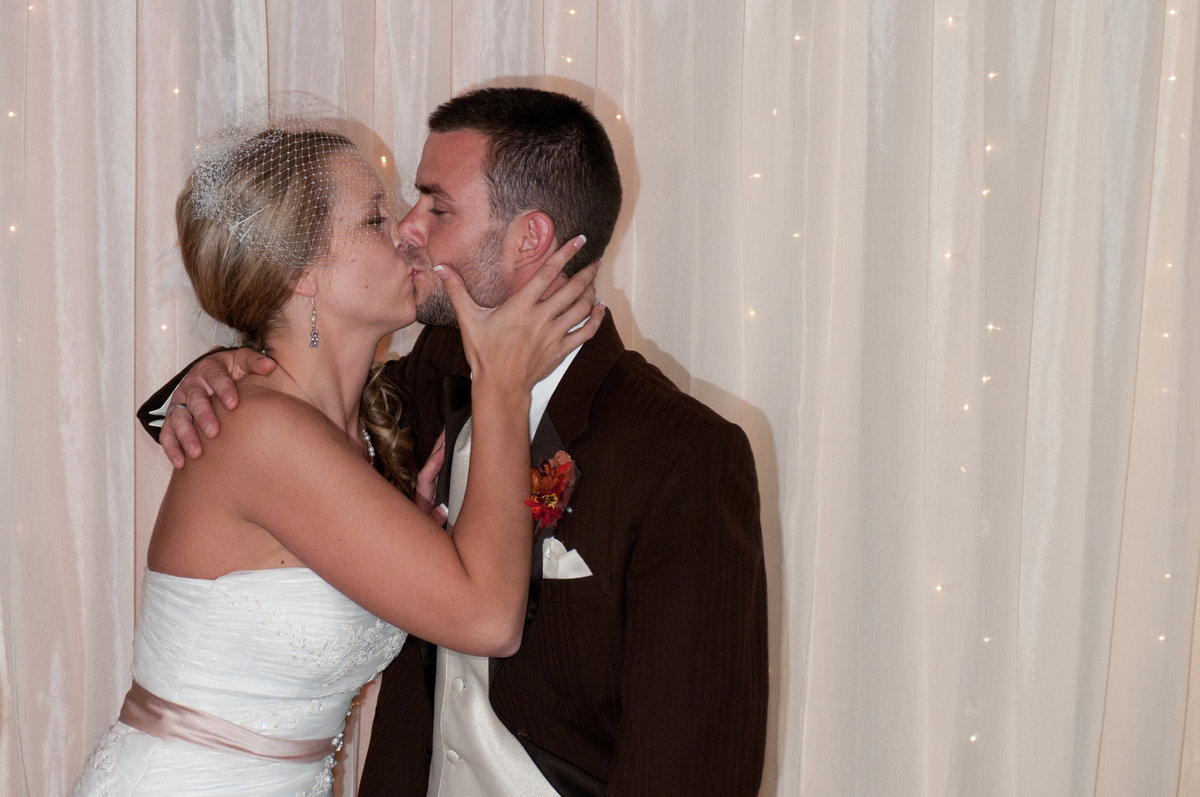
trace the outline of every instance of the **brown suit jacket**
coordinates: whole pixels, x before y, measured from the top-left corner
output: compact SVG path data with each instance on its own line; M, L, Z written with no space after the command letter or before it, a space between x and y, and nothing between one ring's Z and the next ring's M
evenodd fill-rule
M608 315L596 337L582 347L551 399L546 415L582 474L555 536L579 552L594 574L582 579L542 581L537 606L518 653L494 667L490 697L499 718L524 743L538 765L564 793L727 795L757 795L764 756L768 682L765 580L756 475L751 450L743 431L686 395L635 352L626 351ZM432 722L428 646L410 643L385 672L360 794L364 797L426 794ZM427 327L408 356L389 365L390 375L404 383L415 398L410 408L422 462L443 424L441 392L445 376L468 373L458 330Z

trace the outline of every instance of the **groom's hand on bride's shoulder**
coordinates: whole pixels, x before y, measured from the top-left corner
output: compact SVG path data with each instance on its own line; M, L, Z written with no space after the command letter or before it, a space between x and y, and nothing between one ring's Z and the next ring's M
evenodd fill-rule
M197 459L203 452L199 434L211 439L219 435L219 425L212 403L212 397L217 397L230 411L238 405L237 381L252 373L264 375L271 373L276 367L275 361L262 353L246 348L217 351L196 363L183 378L170 397L166 416L158 440L165 454L175 468L183 468L187 458Z

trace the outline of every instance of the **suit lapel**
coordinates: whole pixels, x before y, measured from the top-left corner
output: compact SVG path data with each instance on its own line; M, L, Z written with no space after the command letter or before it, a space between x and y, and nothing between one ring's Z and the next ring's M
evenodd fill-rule
M435 503L448 504L452 456L456 441L470 415L470 395L471 382L469 377L456 374L446 377L443 381L444 421L445 431L445 452L443 464L439 474L435 492Z
M607 310L604 320L596 335L581 348L554 392L531 442L531 467L537 467L561 450L570 454L570 444L586 431L593 398L605 378L625 350L610 315ZM537 613L542 577L542 550L545 539L553 535L556 529L546 528L535 536L532 548L530 588L525 623L527 628ZM505 659L491 658L489 667L490 682L494 683ZM578 469L579 484L586 484L586 473ZM559 520L559 527L568 521L569 515Z
M604 380L625 351L610 312L606 310L604 319L596 335L581 348L550 399L546 412L570 454L570 445L587 430L589 417L595 396Z

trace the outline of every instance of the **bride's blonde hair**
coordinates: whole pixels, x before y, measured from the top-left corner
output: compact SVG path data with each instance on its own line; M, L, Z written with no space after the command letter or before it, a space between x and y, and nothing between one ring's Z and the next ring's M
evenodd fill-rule
M176 221L183 262L202 310L240 334L243 345L262 351L267 336L277 325L295 281L310 264L327 250L330 236L329 219L338 189L329 164L335 154L359 150L345 135L324 128L269 127L250 136L227 136L192 172L176 203ZM360 406L360 417L374 440L378 470L411 497L416 479L411 434L402 419L405 403L401 388L382 376L382 368L375 367L368 381Z

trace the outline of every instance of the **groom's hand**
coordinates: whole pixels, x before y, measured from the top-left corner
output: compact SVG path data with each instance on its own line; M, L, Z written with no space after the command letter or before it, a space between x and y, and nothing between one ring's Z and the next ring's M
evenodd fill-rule
M183 379L171 396L166 416L159 438L165 454L176 469L182 468L186 461L185 456L196 460L202 453L199 430L210 440L219 434L219 424L211 402L214 395L219 398L227 409L233 410L238 405L237 381L252 373L264 375L271 373L276 367L275 360L249 348L215 352L197 363Z

